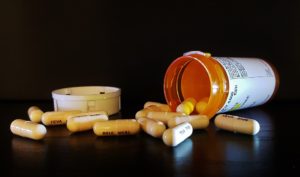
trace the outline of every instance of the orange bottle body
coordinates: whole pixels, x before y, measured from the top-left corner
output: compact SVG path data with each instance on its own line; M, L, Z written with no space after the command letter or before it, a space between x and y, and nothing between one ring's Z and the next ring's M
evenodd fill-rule
M187 98L191 97L195 98L197 102L203 102L206 106L201 113L211 118L217 113L231 111L256 106L264 103L270 99L275 93L279 85L279 78L275 68L263 60L254 58L236 58L214 57L206 56L199 52L190 52L183 56L178 58L172 62L165 73L164 84L164 93L166 101L173 111L174 111L179 104Z

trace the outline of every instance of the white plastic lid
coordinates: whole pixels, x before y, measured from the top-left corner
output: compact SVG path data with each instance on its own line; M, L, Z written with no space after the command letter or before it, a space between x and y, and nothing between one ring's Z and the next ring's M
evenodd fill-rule
M119 112L121 108L121 104L120 99L121 91L119 88L106 86L84 86L80 87L74 87L64 88L52 91L52 95L54 104L54 111L61 111L80 110L84 112L99 111L106 111L110 115L114 114Z

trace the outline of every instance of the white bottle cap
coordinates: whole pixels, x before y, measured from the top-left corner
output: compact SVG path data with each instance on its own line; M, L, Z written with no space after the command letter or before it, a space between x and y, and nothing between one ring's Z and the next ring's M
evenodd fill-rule
M60 111L79 110L84 112L99 111L105 111L109 115L111 115L119 112L121 108L121 104L120 100L121 90L115 87L101 86L84 86L80 87L74 87L58 89L53 91L52 94L54 105L54 111Z

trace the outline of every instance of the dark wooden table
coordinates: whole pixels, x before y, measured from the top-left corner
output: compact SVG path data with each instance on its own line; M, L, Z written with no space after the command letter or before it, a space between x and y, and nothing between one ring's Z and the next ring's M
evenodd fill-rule
M27 118L27 110L29 106L36 105L46 110L53 110L51 101L34 102L30 101L0 101L0 123L1 161L0 176L47 176L51 177L60 176L147 176L155 177L160 176L201 176L205 177L214 176L282 176L286 177L293 176L300 176L299 168L300 162L300 121L299 114L300 102L272 102L262 106L239 111L231 112L231 114L257 119L261 126L261 131L255 136L243 135L219 130L213 125L213 118L208 129L195 131L191 137L175 148L168 147L159 139L153 138L143 132L135 136L109 137L96 137L92 131L81 133L71 134L64 126L48 127L48 132L44 141L35 141L18 137L11 134L9 127L12 120L18 118ZM126 105L120 114L112 117L128 118L133 117L135 113L140 107L136 105Z

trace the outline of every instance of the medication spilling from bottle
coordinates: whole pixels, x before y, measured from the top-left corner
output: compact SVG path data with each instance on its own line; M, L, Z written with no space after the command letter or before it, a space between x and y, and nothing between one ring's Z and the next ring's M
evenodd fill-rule
M274 96L279 86L279 77L274 66L264 60L257 58L216 57L211 56L199 51L192 51L186 53L172 62L169 66L165 74L164 81L164 94L167 103L174 112L185 99L193 97L196 101L196 111L200 114L207 115L210 119L217 113L221 113L235 110L242 109L264 104Z

